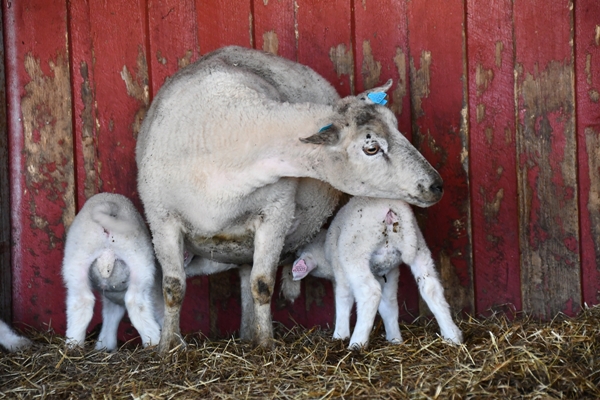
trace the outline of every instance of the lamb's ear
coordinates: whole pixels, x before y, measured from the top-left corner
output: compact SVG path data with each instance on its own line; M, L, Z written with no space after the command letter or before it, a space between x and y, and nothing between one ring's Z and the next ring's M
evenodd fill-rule
M339 140L339 128L332 124L330 124L323 127L315 134L306 138L299 138L304 143L321 144L328 145L332 145L336 144Z
M357 96L358 99L365 101L371 104L378 104L385 105L388 101L384 99L387 95L386 92L391 88L393 84L393 80L389 79L384 85L367 90Z

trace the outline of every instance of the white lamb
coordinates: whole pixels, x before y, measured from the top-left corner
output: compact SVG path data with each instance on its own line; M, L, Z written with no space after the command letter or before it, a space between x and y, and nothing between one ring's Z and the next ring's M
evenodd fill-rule
M400 262L409 265L417 283L421 295L438 321L442 336L455 344L462 343L462 333L453 321L432 257L409 205L403 201L362 197L354 197L339 211L327 231L323 231L308 245L298 252L299 257L294 263L291 274L294 280L300 280L308 274L332 280L335 288L336 316L334 339L344 339L350 337L350 314L355 298L357 305L357 322L348 348L366 347L378 307L384 323L387 341L402 343L398 320L398 308L397 293ZM282 288L283 296L293 301L299 294L299 282L290 282L289 271L282 275L285 280Z
M0 320L0 345L4 346L8 351L12 352L24 349L32 345L30 340L15 333L4 321Z
M67 290L67 343L71 346L80 346L84 344L86 330L92 318L95 299L92 289L99 291L102 295L103 307L103 322L96 349L115 350L117 345L117 329L126 309L133 325L138 331L144 346L158 344L164 315L164 306L161 284L160 270L156 265L150 236L142 218L129 199L121 195L109 193L102 193L90 197L74 220L68 232L65 248L62 273Z

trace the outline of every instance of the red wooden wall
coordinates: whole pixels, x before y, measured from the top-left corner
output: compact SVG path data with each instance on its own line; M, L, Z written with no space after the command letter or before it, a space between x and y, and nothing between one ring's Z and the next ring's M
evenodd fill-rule
M2 3L7 102L2 143L9 143L0 156L4 180L0 189L3 219L10 210L10 246L5 228L2 233L0 286L5 304L12 281L13 320L42 329L50 327L61 333L65 330L64 297L60 269L65 233L75 214L89 196L102 190L129 195L138 205L134 151L137 132L150 101L168 76L213 49L231 44L263 49L311 66L332 83L345 96L394 78L390 104L402 130L444 176L446 192L440 204L416 211L443 278L447 296L454 310L484 315L496 310L525 311L541 318L552 318L558 311L573 315L584 305L600 302L600 4L595 0L570 1L380 0L210 0L58 1L26 0ZM229 334L239 327L239 281L235 272L190 279L182 319L183 330L213 335ZM334 309L330 283L310 278L304 284L304 295L292 306L274 300L275 319L287 325L332 325ZM425 311L409 271L403 267L399 296L405 321Z

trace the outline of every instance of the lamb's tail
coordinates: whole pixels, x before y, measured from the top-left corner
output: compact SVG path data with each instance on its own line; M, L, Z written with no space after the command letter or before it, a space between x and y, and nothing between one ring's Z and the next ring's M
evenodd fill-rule
M115 202L107 201L100 204L96 205L92 211L92 219L106 230L110 232L114 232L124 234L135 232L139 229L137 221L132 220L132 216L122 210L122 206Z
M280 295L287 300L293 303L300 295L301 288L301 284L300 280L293 280L292 266L293 265L289 264L282 267L281 280L281 284Z

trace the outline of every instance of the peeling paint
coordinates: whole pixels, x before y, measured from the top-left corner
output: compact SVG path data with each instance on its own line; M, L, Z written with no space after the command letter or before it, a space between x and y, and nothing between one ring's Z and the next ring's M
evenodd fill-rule
M136 100L140 103L140 107L134 117L134 121L132 124L132 131L134 138L136 138L149 105L149 103L148 69L145 56L141 47L139 45L136 65L137 67L136 78L134 78L124 64L123 68L121 72L121 77L125 83L128 95Z
M502 53L504 49L504 46L502 41L497 41L495 45L495 64L497 68L501 68L502 66Z
M486 127L484 131L484 132L488 146L491 146L493 143L493 133L494 131L492 127Z
M70 77L68 62L62 55L58 55L56 61L48 61L51 74L47 76L43 73L40 62L30 52L25 55L24 67L31 80L24 87L25 95L21 98L22 119L24 131L24 149L26 173L25 178L26 186L34 196L43 196L61 209L60 221L48 221L42 213L46 208L41 206L38 214L38 205L33 202L29 203L33 227L44 231L48 236L48 248L55 248L63 239L64 232L71 223L75 214L74 177Z
M580 298L579 248L565 245L572 242L571 238L578 238L577 172L572 65L552 60L545 69L525 72L519 63L516 68L519 115L517 138L519 204L519 213L523 216L519 232L522 245L522 282L538 282L538 285L528 285L524 288L523 297L524 309L539 316L548 318L563 308L564 302L571 298Z
M277 34L273 31L268 31L264 33L263 34L263 50L270 53L277 55L278 53L279 43Z
M596 46L600 46L600 25L596 25L595 29L595 33L594 38L595 36L595 42Z
M161 51L159 49L156 54L156 56L157 62L163 65L166 65L167 63L167 59L163 56Z
M585 138L586 152L588 156L589 174L590 183L589 196L587 207L590 219L591 232L588 232L594 243L595 257L597 267L600 267L600 132L596 131L593 128L589 127L584 130Z
M183 68L191 64L193 55L193 51L191 50L187 50L185 54L182 58L178 58L177 64L178 64L179 69Z
M406 76L406 56L400 47L396 47L396 54L393 59L395 65L397 69L399 78L397 85L392 94L393 102L391 106L391 110L396 114L399 115L402 113L403 105L403 100L406 95L407 91Z
M350 77L351 93L354 93L353 59L352 49L347 49L345 44L342 43L334 47L330 48L329 55L330 59L332 62L338 78L342 75L349 75Z
M370 89L374 87L378 82L380 78L382 65L381 66L381 62L375 60L372 53L372 49L369 40L365 40L362 45L363 49L363 59L362 68L361 72L364 84L365 89Z
M488 197L487 192L488 188L480 187L480 193L484 201L483 207L485 219L488 224L496 224L500 222L497 219L501 204L504 197L504 189L500 188L496 193L491 201L488 201Z
M86 199L97 193L97 181L96 160L97 156L96 147L96 141L94 135L93 100L93 95L89 79L89 73L87 63L82 62L79 69L82 78L81 91L81 99L84 107L80 116L82 123L81 139L82 153L85 173L84 184L84 194Z
M476 109L476 115L477 123L481 123L485 118L485 104L483 103L478 103Z
M487 69L483 67L483 65L478 63L476 67L476 77L477 95L480 96L487 90L494 77L494 73L492 69Z
M420 64L420 68L416 70L413 57L410 61L410 75L411 97L411 102L415 119L424 115L422 107L422 99L427 98L430 92L430 76L431 56L431 52L426 50L421 51Z

